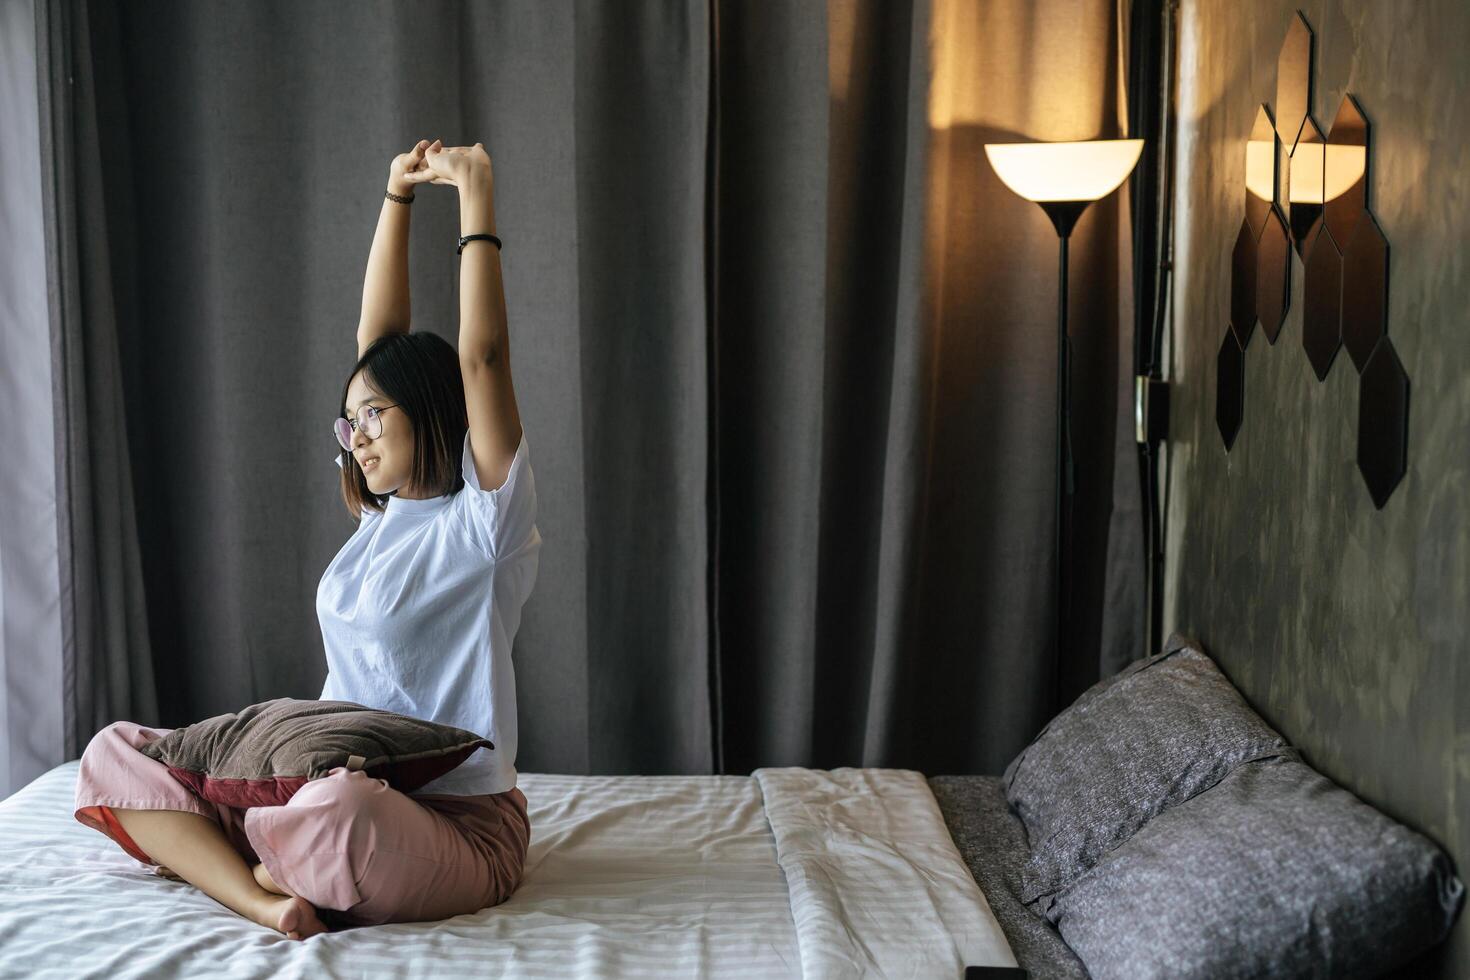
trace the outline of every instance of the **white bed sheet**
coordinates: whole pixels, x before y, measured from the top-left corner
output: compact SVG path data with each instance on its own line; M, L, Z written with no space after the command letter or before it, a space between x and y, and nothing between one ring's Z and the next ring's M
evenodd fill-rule
M776 841L778 861L786 878L804 977L963 977L963 965L1017 966L1005 935L957 848L925 776L914 770L845 767L832 770L787 767L756 769L751 776L761 785L766 817Z
M76 760L46 773L0 804L0 977L724 977L933 976L932 966L946 962L957 979L963 964L1015 964L991 913L960 860L922 775L904 769L758 770L751 776L570 776L521 772L517 783L528 798L532 832L524 882L510 900L496 907L434 923L401 923L345 930L296 942L243 919L188 884L156 877L108 839L72 818Z

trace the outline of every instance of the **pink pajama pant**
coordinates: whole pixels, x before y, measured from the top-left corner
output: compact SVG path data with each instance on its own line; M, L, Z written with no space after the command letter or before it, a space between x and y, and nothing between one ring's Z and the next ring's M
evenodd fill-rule
M161 865L139 849L109 808L177 810L198 813L214 821L247 864L262 863L279 887L316 905L324 924L344 926L438 920L499 905L520 885L530 833L526 798L519 788L488 796L405 794L362 772L339 767L301 787L285 805L241 808L205 801L171 776L165 766L138 751L141 746L170 732L119 720L92 738L82 757L75 795L75 819L113 839L132 857L157 869Z

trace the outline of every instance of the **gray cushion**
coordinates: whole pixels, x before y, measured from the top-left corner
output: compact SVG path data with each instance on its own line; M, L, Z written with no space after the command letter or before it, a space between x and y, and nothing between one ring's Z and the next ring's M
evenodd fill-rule
M1283 756L1241 765L1216 786L1159 815L1057 897L1053 909L1061 933L1095 978L1359 977L1375 976L1404 962L1446 937L1465 893L1446 854L1426 838L1383 815L1294 757Z
M236 807L283 805L308 781L326 776L337 767L364 771L373 778L386 779L391 787L407 794L457 767L477 748L495 748L489 740L462 729L350 702L278 698L177 729L143 746L141 752L166 766L173 777L205 799Z
M1095 685L1053 719L1008 767L1004 775L1007 797L1026 827L1032 853L1023 872L1022 899L1039 912L1050 915L1051 898L1156 815L1210 787L1243 761L1292 750L1249 706L1193 638L1175 632L1160 654L1142 659Z

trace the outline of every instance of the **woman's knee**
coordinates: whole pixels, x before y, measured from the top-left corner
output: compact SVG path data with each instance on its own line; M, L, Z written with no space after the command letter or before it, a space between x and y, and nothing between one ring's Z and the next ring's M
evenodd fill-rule
M395 792L382 780L372 778L363 772L337 768L324 777L309 781L298 790L288 805L308 805L322 807L332 812L333 819L353 823L371 824L389 801L389 794Z
M120 748L138 749L159 737L172 731L172 729L150 729L137 723L125 720L119 720L108 724L98 731L90 740L84 752L98 750L104 745Z
M80 757L85 763L106 755L127 759L129 755L120 749L130 749L134 747L132 739L128 739L127 722L117 721L107 725L92 736Z
M122 721L115 721L101 728L89 741L87 749L104 742L128 742L123 733L126 723Z

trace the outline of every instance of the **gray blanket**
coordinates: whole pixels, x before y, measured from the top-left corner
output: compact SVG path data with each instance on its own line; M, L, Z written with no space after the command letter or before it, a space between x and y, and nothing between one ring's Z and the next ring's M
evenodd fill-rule
M987 899L1021 967L1037 980L1088 980L1086 968L1048 921L1020 902L1022 868L1029 854L1024 826L1009 809L1000 777L968 775L928 776L928 782L959 851Z

